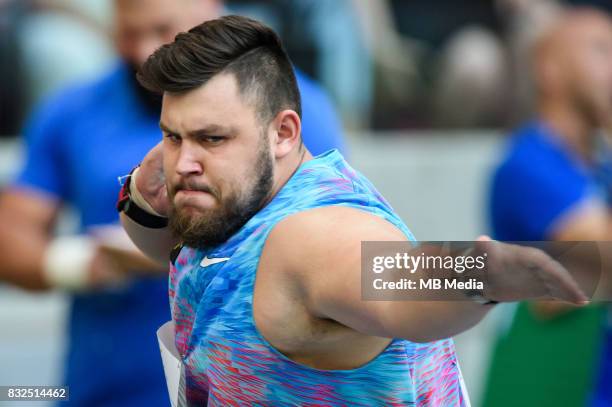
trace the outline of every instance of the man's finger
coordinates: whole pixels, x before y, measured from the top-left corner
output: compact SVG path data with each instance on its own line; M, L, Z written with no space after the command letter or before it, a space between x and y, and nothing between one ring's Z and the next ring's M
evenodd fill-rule
M546 255L542 262L542 269L545 274L546 280L549 284L549 293L552 297L577 304L578 305L588 302L588 298L581 289L576 281L571 275L567 269L558 262Z

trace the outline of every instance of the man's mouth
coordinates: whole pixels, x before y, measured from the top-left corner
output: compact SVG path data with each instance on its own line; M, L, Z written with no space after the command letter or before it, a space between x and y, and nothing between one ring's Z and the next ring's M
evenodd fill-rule
M194 193L206 193L211 195L216 196L212 189L207 185L203 184L197 185L199 184L195 184L183 183L181 182L174 186L175 194L182 192L187 194Z
M179 188L174 195L174 204L184 209L190 207L202 210L205 209L211 209L217 206L218 202L215 194L207 188Z
M200 194L214 195L211 192L202 190L185 189L181 189L177 191L176 194L177 195L180 193L184 195L189 196L193 195L196 196Z

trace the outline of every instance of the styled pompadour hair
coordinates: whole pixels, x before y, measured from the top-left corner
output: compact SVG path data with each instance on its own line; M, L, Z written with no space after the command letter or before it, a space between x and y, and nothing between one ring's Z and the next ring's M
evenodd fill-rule
M301 101L293 66L278 36L272 29L261 23L249 18L231 15L204 22L188 31L177 35L174 42L162 46L149 57L138 73L138 80L147 89L158 94L187 92L199 87L216 75L222 73L230 73L235 75L241 96L245 97L247 101L253 103L262 124L267 124L281 111L285 109L295 110L301 118Z

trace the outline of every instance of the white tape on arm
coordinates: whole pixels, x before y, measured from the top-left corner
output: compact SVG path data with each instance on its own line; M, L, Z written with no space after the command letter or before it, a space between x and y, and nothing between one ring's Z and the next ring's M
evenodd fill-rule
M140 168L136 168L134 172L132 173L130 181L130 199L140 208L153 215L161 217L163 216L157 213L145 199L137 188L136 185L136 178Z
M53 287L76 291L82 291L88 288L89 284L89 272L91 263L96 252L96 245L91 239L85 236L68 236L55 238L48 246L44 258L43 268L45 277L48 283Z

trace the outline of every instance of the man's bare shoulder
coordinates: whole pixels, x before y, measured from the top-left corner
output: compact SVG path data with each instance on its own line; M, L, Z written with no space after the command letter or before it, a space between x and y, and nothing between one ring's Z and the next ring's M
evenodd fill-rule
M330 263L359 261L361 241L400 241L408 239L401 230L385 219L367 211L345 206L327 206L301 212L284 219L273 230L268 239L267 248L275 254L279 261L288 265L291 269L318 268L324 264L316 264L323 261L327 267Z

